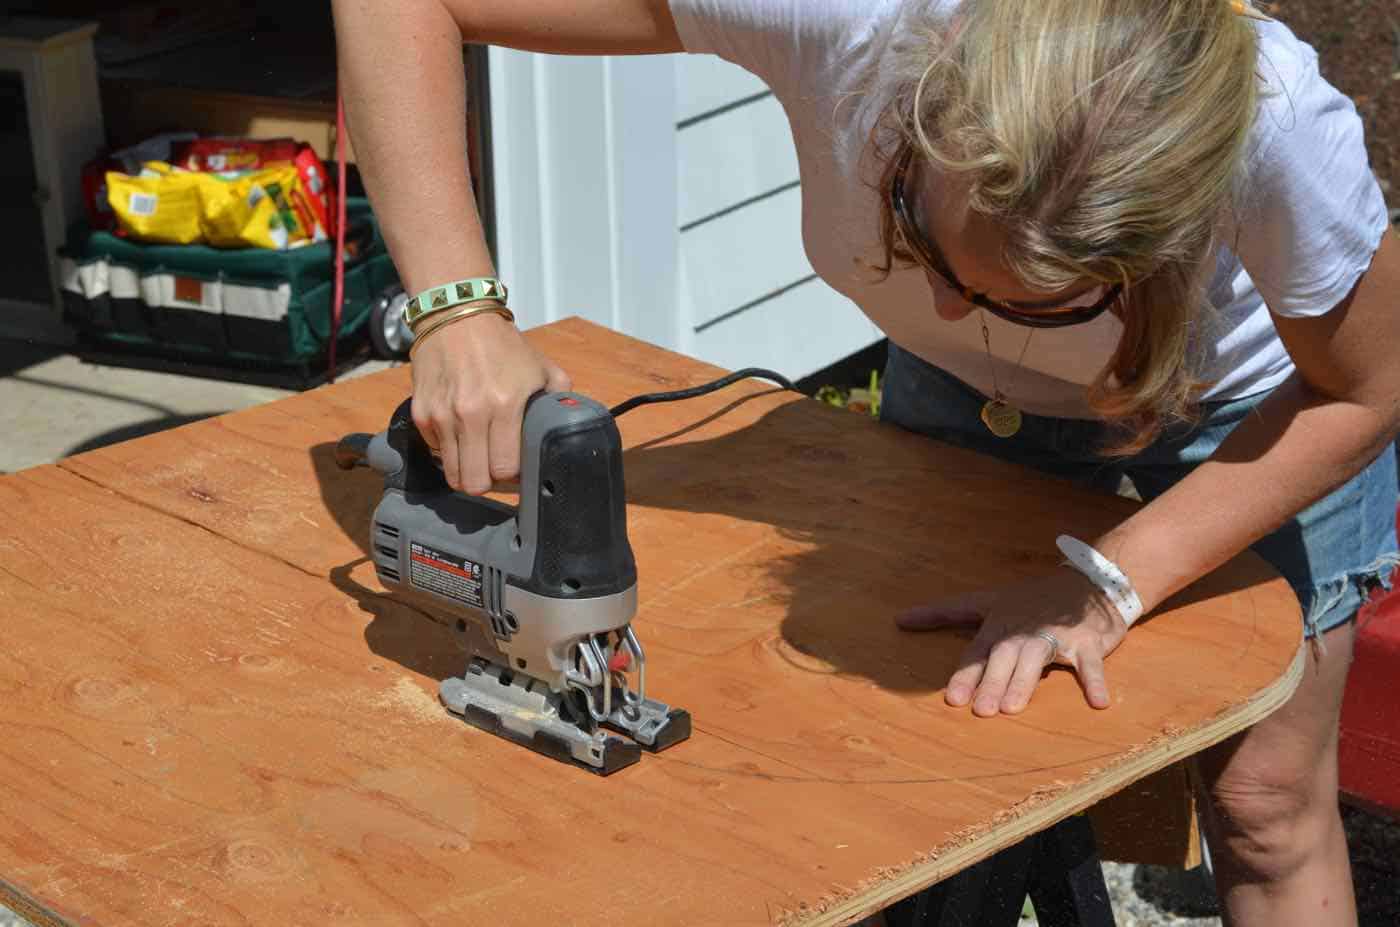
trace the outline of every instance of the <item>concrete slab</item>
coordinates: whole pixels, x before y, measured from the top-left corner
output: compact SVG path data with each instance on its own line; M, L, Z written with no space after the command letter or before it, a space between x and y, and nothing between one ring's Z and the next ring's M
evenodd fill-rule
M59 348L14 340L0 340L0 472L10 472L54 461L71 454L289 395L290 390L190 376L89 363ZM388 361L368 361L341 378L363 375L390 366Z

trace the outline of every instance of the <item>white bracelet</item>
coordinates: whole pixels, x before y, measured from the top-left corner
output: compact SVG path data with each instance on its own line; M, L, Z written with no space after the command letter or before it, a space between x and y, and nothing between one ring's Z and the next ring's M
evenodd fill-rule
M1130 580L1118 566L1088 545L1068 535L1060 535L1056 540L1056 545L1067 559L1067 564L1075 568L1103 590L1129 627L1143 614L1141 601Z

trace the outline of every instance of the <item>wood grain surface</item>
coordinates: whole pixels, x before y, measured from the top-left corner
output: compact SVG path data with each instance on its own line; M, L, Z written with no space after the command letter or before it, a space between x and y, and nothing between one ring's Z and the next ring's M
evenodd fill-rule
M330 452L343 433L380 430L411 382L398 368L0 478L0 899L43 925L407 924L840 925L937 880L1257 720L1288 697L1301 673L1298 608L1286 584L1253 555L1241 557L1139 624L1107 665L1114 707L1089 710L1071 673L1052 670L1023 716L984 720L945 705L941 691L967 638L951 633L901 634L890 616L927 598L1056 569L1055 534L1091 534L1128 514L1133 506L749 381L696 400L640 408L619 419L641 604L634 625L647 649L653 694L694 714L691 740L602 779L469 728L437 704L437 680L462 672L465 659L439 627L385 596L364 553L370 513L381 492L377 474L336 470ZM640 392L702 383L717 370L574 319L530 332L531 340L566 366L579 390L610 404Z

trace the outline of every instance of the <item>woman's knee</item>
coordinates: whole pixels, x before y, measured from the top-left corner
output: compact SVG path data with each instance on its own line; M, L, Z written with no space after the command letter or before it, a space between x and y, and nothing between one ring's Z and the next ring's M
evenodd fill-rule
M1326 653L1309 664L1303 680L1286 705L1248 730L1198 755L1197 762L1204 799L1209 807L1207 817L1212 853L1218 850L1264 879L1292 871L1321 847L1330 845L1327 839L1339 825L1337 751L1339 714L1354 636L1354 624L1349 623L1328 632Z
M1325 839L1338 820L1336 770L1335 761L1310 763L1276 758L1274 762L1244 762L1228 766L1206 786L1211 852L1228 856L1236 865L1267 881L1282 877L1300 868L1317 848L1328 844Z

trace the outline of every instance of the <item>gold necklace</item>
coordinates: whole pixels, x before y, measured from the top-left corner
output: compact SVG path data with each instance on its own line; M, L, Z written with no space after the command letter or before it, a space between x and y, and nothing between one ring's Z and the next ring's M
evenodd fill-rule
M992 379L994 392L993 398L984 403L981 412L981 418L988 430L998 437L1007 438L1014 436L1021 429L1022 417L1020 410L1009 402L1008 398L1000 390L990 346L990 337L984 311L979 307L982 333ZM1036 330L1031 327L1013 372L1013 380L1008 383L1008 390L1013 385L1015 373L1019 371L1030 341Z

